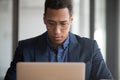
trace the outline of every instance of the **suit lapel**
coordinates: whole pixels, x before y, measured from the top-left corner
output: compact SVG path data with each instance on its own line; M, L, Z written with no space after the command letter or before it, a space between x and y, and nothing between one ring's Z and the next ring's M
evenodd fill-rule
M39 39L39 41L37 45L36 44L35 55L35 61L38 62L49 62L49 56L47 48L47 44L46 39L47 41L46 37L47 39L47 33L44 33Z
M74 36L71 32L70 34L70 43L69 48L68 61L71 62L80 62L80 58L81 46L79 42L77 40L75 36L75 34Z

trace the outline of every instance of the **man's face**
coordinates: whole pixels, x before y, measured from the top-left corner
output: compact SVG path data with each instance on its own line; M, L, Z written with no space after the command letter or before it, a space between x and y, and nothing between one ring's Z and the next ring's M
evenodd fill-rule
M46 24L47 32L48 30L48 35L49 39L54 46L58 46L58 45L62 44L67 37L69 33L70 26L72 22L73 19L72 16L70 16L68 8L56 9L52 9L48 8L45 15L44 16L44 23Z

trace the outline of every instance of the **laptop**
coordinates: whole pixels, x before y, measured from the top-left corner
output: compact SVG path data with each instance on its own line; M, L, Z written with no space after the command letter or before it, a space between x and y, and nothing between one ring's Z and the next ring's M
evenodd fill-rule
M17 80L85 80L85 64L80 62L78 63L52 63L48 62L50 63L47 62L43 63L45 62L40 63L42 62L20 62L18 63L17 64Z

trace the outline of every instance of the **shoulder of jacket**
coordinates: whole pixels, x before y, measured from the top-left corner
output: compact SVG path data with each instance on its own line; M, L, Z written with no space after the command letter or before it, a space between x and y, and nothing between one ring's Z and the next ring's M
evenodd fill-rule
M94 43L97 41L89 38L83 37L82 37L78 35L75 35L76 38L79 43L87 46L94 45Z
M40 35L35 37L23 40L18 41L19 46L20 45L23 44L21 45L25 44L23 45L28 44L26 45L31 44L32 44L32 45L36 43L44 41L44 40L46 37L46 33L44 33Z

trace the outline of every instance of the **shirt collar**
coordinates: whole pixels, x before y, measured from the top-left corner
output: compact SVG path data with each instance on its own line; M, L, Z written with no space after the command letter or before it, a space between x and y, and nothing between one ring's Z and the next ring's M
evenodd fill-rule
M69 44L69 34L68 36L64 42L64 43L58 46L58 47L62 47L64 50ZM48 34L47 36L47 40L48 46L52 49L54 49L53 45L51 43L48 38Z

